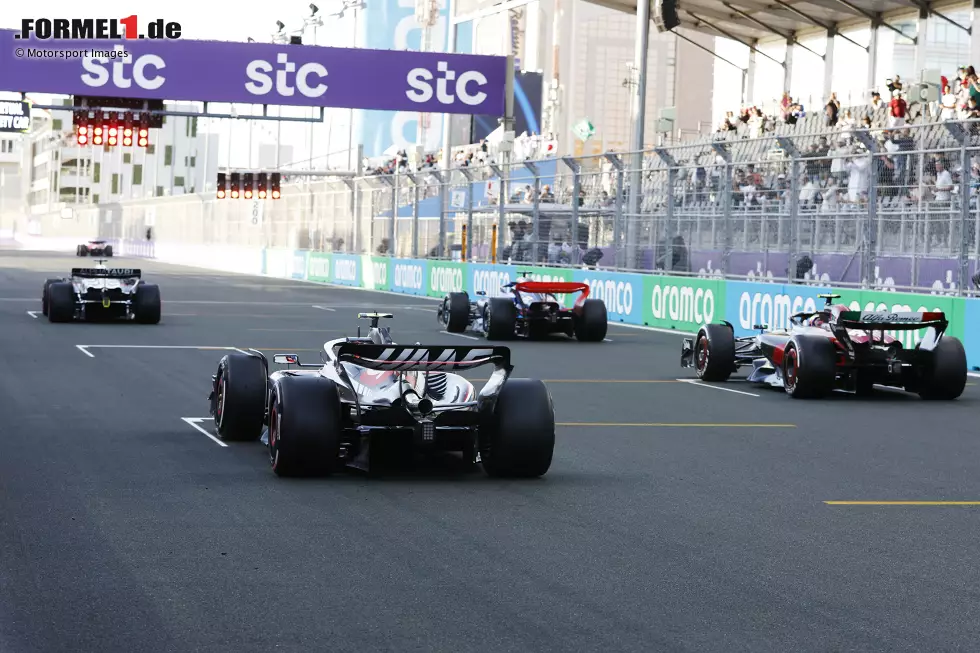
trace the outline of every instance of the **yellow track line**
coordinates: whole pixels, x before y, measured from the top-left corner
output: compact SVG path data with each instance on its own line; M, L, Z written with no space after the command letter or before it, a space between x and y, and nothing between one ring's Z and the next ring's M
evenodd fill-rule
M875 506L980 506L980 501L824 501L825 504L830 505Z
M647 427L680 428L684 427L707 428L796 428L796 424L770 424L736 423L630 423L608 422L557 422L555 426L578 427Z

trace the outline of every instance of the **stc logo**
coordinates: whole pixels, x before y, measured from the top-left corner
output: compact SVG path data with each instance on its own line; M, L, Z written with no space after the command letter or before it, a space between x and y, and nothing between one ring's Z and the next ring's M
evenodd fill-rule
M281 68L276 71L270 62L260 59L251 61L246 68L246 75L251 81L245 84L246 90L255 95L266 95L273 89L273 80L270 74L275 70L275 89L278 96L291 97L297 89L305 97L314 98L322 96L329 86L319 82L328 76L328 71L322 64L315 62L309 62L297 68L296 63L289 61L287 53L278 53L277 62ZM295 87L291 85L290 76L295 73ZM316 76L311 84L310 76Z
M90 87L99 88L107 84L111 76L113 87L121 89L129 89L135 81L136 86L145 90L155 90L160 88L167 79L157 72L165 68L166 64L162 58L153 54L145 54L131 61L128 56L122 56L118 59L112 59L111 74L107 65L110 61L110 57L86 57L82 59L82 66L86 73L81 75L81 81ZM122 46L116 46L114 51L122 53L126 52ZM126 75L128 66L132 66L132 72L131 76Z
M406 91L406 96L415 103L424 103L430 101L434 94L441 105L453 105L457 99L468 106L477 106L486 100L487 94L481 91L471 93L468 88L471 83L479 88L485 86L488 82L487 78L481 73L476 71L468 71L458 75L455 71L449 69L448 62L438 62L437 67L439 76L436 80L436 88L434 92L431 82L436 76L426 68L416 68L409 71L406 82L415 90ZM453 84L454 92L449 92L449 83Z

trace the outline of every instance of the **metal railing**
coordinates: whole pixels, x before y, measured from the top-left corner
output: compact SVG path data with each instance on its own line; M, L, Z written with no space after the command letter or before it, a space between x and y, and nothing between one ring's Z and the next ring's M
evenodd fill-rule
M756 139L712 138L635 155L621 153L311 182L283 186L282 199L262 203L194 195L138 200L75 211L74 217L42 216L41 234L143 239L148 226L160 242L243 245L491 262L493 233L497 235L496 262L599 268L677 274L959 294L969 291L980 253L980 123L947 122L899 128L799 134L788 129Z

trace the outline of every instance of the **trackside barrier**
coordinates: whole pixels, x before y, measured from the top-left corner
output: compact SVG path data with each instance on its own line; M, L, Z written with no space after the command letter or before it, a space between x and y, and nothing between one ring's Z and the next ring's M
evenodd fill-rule
M130 245L139 241L112 241L130 256L145 251L160 261L197 267L302 280L439 298L452 291L484 292L489 296L501 296L500 287L518 278L518 271L537 281L572 281L589 283L591 297L604 300L611 321L693 333L702 322L729 321L738 336L754 334L756 325L764 324L771 328L786 328L792 314L816 310L825 302L817 295L831 293L842 295L836 302L847 304L852 310L875 311L944 311L950 323L948 333L964 341L970 370L980 370L980 300L949 296L876 291L813 285L745 282L711 278L684 277L565 268L485 264L328 253L303 250L190 245L156 242L151 250ZM21 238L20 242L31 249L72 250L77 243L63 239ZM921 332L893 332L906 347L913 347L921 337Z

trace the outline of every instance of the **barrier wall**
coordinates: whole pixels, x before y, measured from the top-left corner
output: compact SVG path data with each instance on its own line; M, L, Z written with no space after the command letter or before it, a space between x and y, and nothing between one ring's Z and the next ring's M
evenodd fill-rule
M590 284L590 296L605 301L611 322L657 327L685 333L694 332L702 322L729 321L738 335L751 335L759 324L772 328L786 328L793 313L814 310L824 303L819 294L836 293L853 310L944 311L950 324L948 333L964 341L970 370L980 370L980 300L946 295L901 293L822 286L732 281L718 278L699 278L547 267L500 265L339 254L287 249L263 249L229 246L190 246L173 243L155 243L152 247L138 241L112 241L115 248L129 256L147 256L166 262L247 274L257 274L439 298L450 292L467 290L472 296L481 290L490 296L500 296L502 286L523 276L542 281L580 281ZM34 238L24 245L31 249L67 249L68 241ZM921 332L893 332L907 346L913 346L921 336Z

